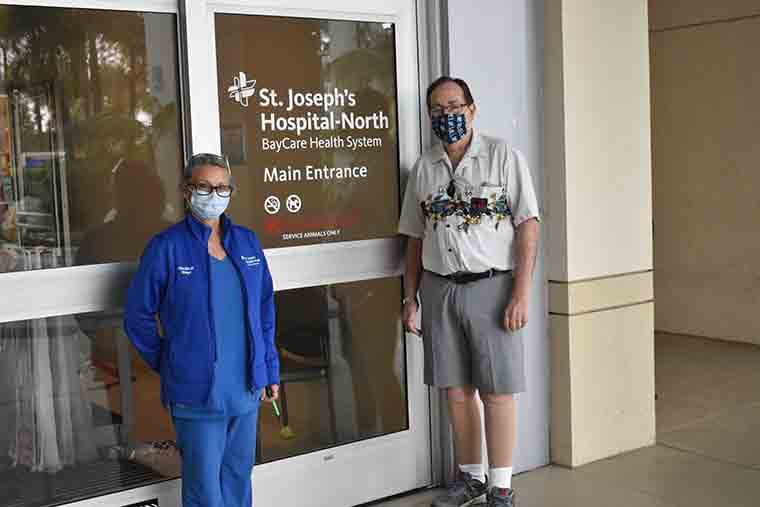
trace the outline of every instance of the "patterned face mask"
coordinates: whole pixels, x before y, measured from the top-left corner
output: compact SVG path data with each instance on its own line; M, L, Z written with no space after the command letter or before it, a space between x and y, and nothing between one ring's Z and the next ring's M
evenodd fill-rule
M445 114L438 116L432 118L431 122L433 131L440 140L447 144L452 144L464 138L468 132L466 118L464 113L458 114Z

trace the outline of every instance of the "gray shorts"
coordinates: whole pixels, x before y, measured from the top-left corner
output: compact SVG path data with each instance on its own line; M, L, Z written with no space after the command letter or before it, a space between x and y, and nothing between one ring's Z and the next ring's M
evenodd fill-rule
M425 358L425 383L439 388L473 386L481 392L503 394L522 393L525 389L522 331L510 332L503 326L504 312L512 294L513 280L511 273L502 274L465 284L457 284L447 279L425 271L420 284L423 338Z

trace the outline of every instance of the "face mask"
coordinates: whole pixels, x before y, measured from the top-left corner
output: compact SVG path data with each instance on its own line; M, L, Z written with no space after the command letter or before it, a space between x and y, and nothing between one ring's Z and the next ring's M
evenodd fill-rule
M432 118L432 128L437 137L446 144L452 144L464 138L468 132L466 118L464 113L458 114L446 114Z
M228 206L230 198L220 197L214 190L208 195L200 195L196 192L192 192L190 200L190 207L193 213L199 218L203 220L213 220L218 219Z

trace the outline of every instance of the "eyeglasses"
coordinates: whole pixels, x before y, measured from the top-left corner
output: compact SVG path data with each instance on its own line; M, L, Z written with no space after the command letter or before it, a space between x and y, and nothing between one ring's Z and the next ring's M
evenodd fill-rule
M227 198L231 196L235 188L231 185L221 185L213 186L207 183L198 183L196 184L188 184L187 188L202 196L207 196L214 192L216 192L219 197Z
M229 163L227 158L219 155L208 153L198 153L189 158L185 167L185 175L190 177L194 168L206 165L216 166L227 170L228 174L231 174Z
M449 197L449 198L454 199L454 197L456 193L456 186L455 181L456 180L452 179L447 187L446 192Z
M462 113L465 107L470 105L462 102L461 104L450 104L445 107L441 106L437 106L431 107L429 111L431 116L436 117L441 116L445 114L458 114Z

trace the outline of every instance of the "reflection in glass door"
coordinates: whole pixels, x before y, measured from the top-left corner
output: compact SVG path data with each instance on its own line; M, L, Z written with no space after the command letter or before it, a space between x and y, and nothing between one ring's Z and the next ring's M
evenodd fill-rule
M406 398L406 355L397 302L402 291L399 278L385 278L373 280L287 290L276 293L277 315L277 347L281 357L281 389L280 416L267 406L261 413L261 438L258 463L262 463L408 429L408 416Z
M181 134L179 120L177 16L172 12L142 12L121 1L119 11L81 8L0 5L0 423L0 506L45 507L156 484L179 475L178 456L157 443L175 438L171 423L160 403L158 378L137 356L123 332L120 303L125 265L95 266L91 265L136 261L149 238L181 216L181 197L176 190L181 177ZM93 289L98 279L105 282L95 302L82 304L81 295ZM74 264L91 266L65 270ZM58 289L62 295L48 297Z
M0 273L53 267L135 261L152 235L178 220L184 211L178 190L182 166L180 129L176 18L174 14L26 6L0 6ZM44 253L52 262L37 267L24 260L31 251Z
M15 179L11 183L20 198L15 209L17 242L20 248L49 247L68 252L70 245L70 229L67 204L62 198L68 195L65 168L65 152L58 150L56 133L62 129L56 124L60 117L53 87L49 84L36 85L32 83L26 89L8 88L10 129L12 133L10 159L16 168ZM34 111L34 121L30 121L29 111Z
M194 151L219 150L229 158L238 197L228 210L235 221L255 231L265 249L277 291L277 345L281 360L283 389L279 417L273 407L262 407L258 463L253 478L257 502L305 506L356 505L431 484L430 425L427 392L421 377L422 343L403 334L400 319L402 289L400 276L401 244L396 234L399 209L400 179L419 153L419 111L416 48L416 21L413 1L390 0L381 4L367 0L324 0L315 12L313 1L284 0L271 2L283 8L258 9L253 2L215 8L206 2L188 9L188 24L195 29L209 28L215 53L207 56L205 41L188 39L190 63L190 89L216 92L191 103ZM365 470L361 484L346 484L345 477ZM200 71L211 66L216 70L214 86L208 88L207 73ZM292 488L292 477L298 477L298 488Z
M235 200L230 211L236 221L255 229L265 247L310 245L395 236L398 216L399 171L396 114L396 76L394 24L381 22L215 14L222 151L229 156L239 193L247 198ZM275 425L268 411L264 412L259 463L266 462L408 429L404 342L400 319L401 281L397 278L292 289L277 293L277 344L282 364L282 412ZM270 46L274 34L283 42L277 47Z

